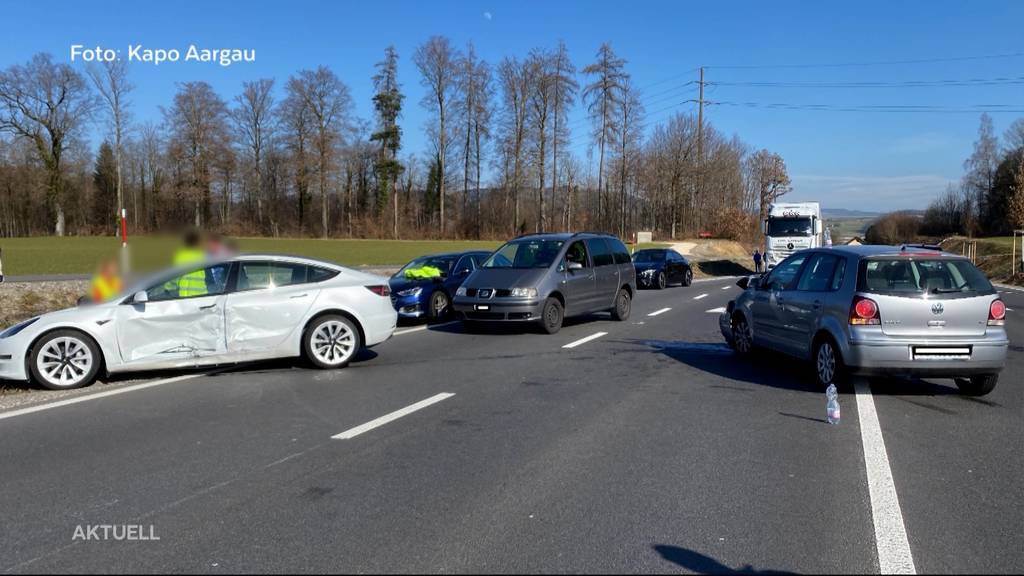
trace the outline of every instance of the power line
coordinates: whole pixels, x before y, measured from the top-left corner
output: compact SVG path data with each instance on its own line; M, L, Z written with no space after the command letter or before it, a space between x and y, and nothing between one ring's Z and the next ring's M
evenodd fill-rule
M798 81L794 82L778 81L724 81L708 82L709 85L732 87L801 88L908 88L925 87L929 88L940 87L962 87L1016 85L1024 84L1024 77L1001 77L997 78L945 80L891 81L825 82L806 82Z
M935 113L946 114L971 113L975 114L984 112L993 113L1024 113L1024 105L1018 104L980 104L963 107L958 107L931 105L901 104L868 105L858 104L852 105L830 104L745 102L723 101L709 101L705 104L712 105L764 109L839 112L920 113Z
M1012 53L932 58L879 61L856 62L834 63L808 63L772 64L718 65L706 66L706 68L725 69L793 69L826 68L861 67L941 63L1015 58L1024 57L1024 52L1014 52Z

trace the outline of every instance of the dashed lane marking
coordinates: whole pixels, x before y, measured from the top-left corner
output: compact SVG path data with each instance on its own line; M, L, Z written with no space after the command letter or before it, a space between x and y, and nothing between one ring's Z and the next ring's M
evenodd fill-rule
M562 346L566 349L571 349L591 341L607 335L607 332L599 332L586 337Z
M351 439L362 434L396 420L400 418L447 399L455 395L454 393L441 393L406 407L333 436L332 439L345 440Z

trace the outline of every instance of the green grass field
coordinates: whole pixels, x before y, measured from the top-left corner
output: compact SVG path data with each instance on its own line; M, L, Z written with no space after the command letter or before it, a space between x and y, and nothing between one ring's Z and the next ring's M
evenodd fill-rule
M341 239L242 238L237 241L244 252L275 253L307 256L350 266L399 266L416 257L427 254L467 250L493 250L502 243L494 241L375 240ZM99 262L106 258L118 257L121 242L111 237L39 237L28 238L0 239L4 274L8 276L23 276L92 273ZM178 245L178 239L171 237L138 237L131 240L130 253L133 270L142 272L155 270L168 266L173 252ZM660 247L661 243L637 247Z
M418 256L434 253L476 249L491 250L499 246L500 242L486 241L400 241L386 240L242 238L238 240L241 249L246 252L275 253L308 256L350 266L377 266L400 265ZM93 272L100 260L119 255L120 243L117 239L108 237L41 237L29 238L0 239L4 273L9 276L60 274L87 274ZM178 243L177 239L169 237L138 237L130 241L131 260L136 271L150 271L169 266L171 256Z

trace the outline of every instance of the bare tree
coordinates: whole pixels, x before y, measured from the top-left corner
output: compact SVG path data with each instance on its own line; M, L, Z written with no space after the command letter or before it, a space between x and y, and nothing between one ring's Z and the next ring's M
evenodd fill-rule
M523 166L522 159L527 127L528 99L530 84L530 67L513 57L507 57L499 64L498 75L502 90L501 115L502 144L503 154L506 160L507 187L510 193L512 204L511 232L515 234L519 226L520 210L519 188L522 180Z
M114 138L114 154L116 165L116 183L117 215L124 209L123 180L123 140L130 120L128 94L134 87L127 79L127 60L107 60L98 65L92 65L87 68L89 76L106 106L110 129ZM133 207L133 224L138 222L137 207Z
M584 74L594 78L584 89L582 94L592 125L592 138L598 144L599 152L598 183L598 220L602 218L601 196L603 192L605 153L606 144L614 138L617 127L617 109L622 101L622 91L628 76L624 70L626 61L616 56L609 43L604 43L598 50L596 62L584 68Z
M459 56L445 36L433 36L416 50L413 59L421 75L421 83L428 91L422 101L422 105L436 116L436 122L429 132L433 142L438 165L440 234L444 238L446 228L445 203L446 165L450 144L449 133L451 129L448 122L457 86Z
M289 154L294 183L299 234L304 233L309 201L312 169L310 148L313 137L312 128L312 115L303 96L299 90L300 84L296 82L289 82L286 97L279 106L277 113L284 135L283 139Z
M351 127L352 102L348 88L330 69L321 66L314 70L303 70L289 80L288 89L300 98L309 114L312 126L313 144L316 152L317 162L318 187L321 201L321 235L326 238L329 233L329 194L328 185L333 167L333 157L336 150L342 143L343 131Z
M1006 150L1010 152L1024 148L1024 118L1017 118L1005 131L1003 139Z
M67 64L54 64L49 54L36 54L26 65L15 65L0 73L0 130L12 133L31 142L47 173L46 202L49 214L55 224L54 230L59 237L65 234L64 194L65 180L63 157L73 139L78 135L96 107L96 102L83 78Z
M230 113L238 139L252 162L252 172L255 183L254 190L257 226L263 230L265 192L263 184L263 164L267 144L270 139L273 122L274 98L272 92L274 84L274 79L262 79L243 83L243 92L235 97L234 106Z
M557 49L552 58L550 74L551 78L552 104L552 207L558 195L558 190L560 182L559 163L559 149L560 145L568 146L570 136L566 119L569 109L576 98L579 85L575 78L576 70L569 57L567 48L564 41L560 41ZM567 214L571 214L569 207L563 210L567 215L567 226L571 221ZM570 206L567 197L563 202L563 206Z
M978 138L975 142L972 154L964 163L965 174L964 179L964 186L972 193L976 214L982 221L989 220L989 213L991 209L987 204L986 197L993 188L999 163L998 141L995 135L992 120L988 113L982 113L980 120L978 134ZM976 231L971 229L968 233Z
M530 140L533 146L533 158L538 179L536 232L543 232L545 224L545 212L544 193L546 182L545 168L546 166L548 139L548 127L553 111L553 103L554 97L552 68L551 64L553 59L550 54L542 50L533 50L530 55L527 64L530 70L530 79L529 104Z
M642 121L644 110L638 91L627 78L623 84L620 104L617 111L618 115L617 130L615 137L618 148L620 175L619 181L620 189L620 217L618 229L619 235L624 237L627 229L627 184L630 168L634 165L642 137L643 127Z
M747 159L746 170L748 180L757 192L759 211L759 222L763 222L767 216L768 206L782 196L791 190L791 181L787 172L784 160L777 154L763 149L756 152Z
M486 62L477 58L473 45L469 44L465 56L460 60L459 81L459 97L456 109L459 115L460 130L464 136L462 144L463 170L463 192L462 209L464 226L468 221L470 175L475 186L475 221L473 226L476 237L480 237L481 217L481 208L480 195L483 155L483 144L490 138L491 101L493 97L493 87L491 79L491 70Z

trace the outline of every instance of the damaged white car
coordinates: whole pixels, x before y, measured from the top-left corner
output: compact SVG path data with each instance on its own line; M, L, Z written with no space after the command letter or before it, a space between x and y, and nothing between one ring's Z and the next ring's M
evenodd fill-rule
M106 303L84 305L32 318L0 332L0 379L32 380L49 389L68 389L89 385L101 374L205 366L266 359L304 356L316 367L327 369L345 367L361 348L375 345L392 337L398 318L391 302L387 279L325 262L305 258L248 254L231 259L198 263L160 274Z

